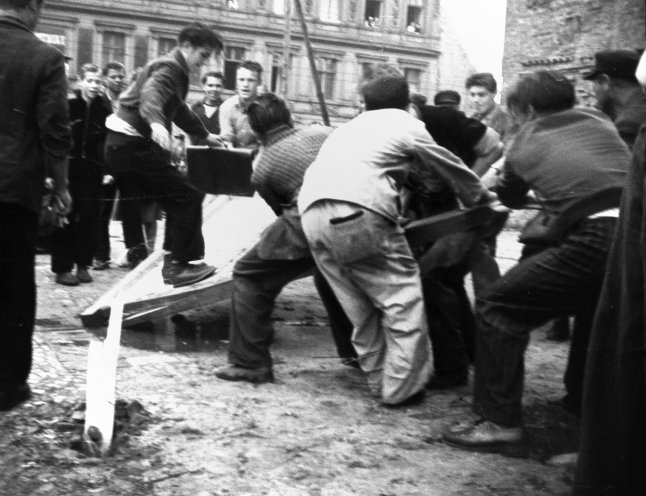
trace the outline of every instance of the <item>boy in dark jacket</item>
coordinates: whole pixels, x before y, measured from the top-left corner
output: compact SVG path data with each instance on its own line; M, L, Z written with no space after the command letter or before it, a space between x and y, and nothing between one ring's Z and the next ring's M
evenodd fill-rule
M166 282L176 287L190 285L210 276L216 268L203 263L193 264L189 262L202 259L204 255L204 240L201 229L203 193L197 190L182 173L170 165L173 146L170 131L173 123L190 135L202 139L208 146L222 146L221 138L208 132L201 121L186 104L190 71L198 71L214 52L222 49L221 39L208 27L195 23L183 28L178 37L178 47L165 57L150 62L142 71L135 82L120 96L118 110L107 123L109 130L106 146L106 160L115 177L117 186L121 194L121 210L126 248L141 250L143 259L147 254L141 224L140 199L156 199L167 213L167 236L171 253L166 259L162 274Z
M73 147L70 155L69 170L70 191L73 199L73 207L68 219L68 223L55 229L52 236L52 246L51 267L56 276L56 282L63 285L74 286L80 282L89 283L92 279L87 270L92 263L96 245L96 239L100 208L101 186L106 173L103 156L103 151L106 133L105 120L112 112L110 104L102 93L102 80L100 68L93 64L86 64L82 67L80 88L69 101L69 109L72 128ZM76 264L76 274L71 272Z

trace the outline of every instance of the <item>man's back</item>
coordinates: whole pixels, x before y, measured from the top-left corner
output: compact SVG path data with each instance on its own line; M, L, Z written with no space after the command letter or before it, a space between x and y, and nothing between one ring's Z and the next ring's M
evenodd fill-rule
M18 19L4 16L0 21L0 118L0 203L19 204L37 212L40 207L40 197L45 169L66 158L70 143L67 101L66 97L67 87L65 76L63 55L55 48L42 42Z

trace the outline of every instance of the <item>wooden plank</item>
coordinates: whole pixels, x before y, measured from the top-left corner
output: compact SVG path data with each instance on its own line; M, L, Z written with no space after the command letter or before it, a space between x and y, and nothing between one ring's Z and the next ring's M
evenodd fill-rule
M156 250L134 269L125 276L125 277L80 314L81 321L84 327L89 328L105 327L108 321L110 314L110 307L115 296L121 292L126 288L130 289L147 276L150 271L156 269L162 260L164 255L164 250ZM220 210L231 201L231 197L225 196L211 197L204 207L203 212L203 217L207 220L213 218L219 210ZM127 315L134 311L130 306L130 299L125 298L124 302L124 313ZM182 298L183 290L175 290L178 298ZM200 286L194 285L183 289L190 291ZM168 290L172 292L173 288L169 287ZM204 280L200 285L204 287ZM148 306L155 306L155 302Z
M471 208L465 209L454 210L411 222L405 226L405 233L408 241L411 247L421 246L428 243L436 240L448 234L461 231L465 231L486 226L489 223L502 219L506 219L508 215L508 209L501 206L480 205Z
M123 311L123 301L116 297L112 304L107 336L105 340L91 340L88 355L88 367L86 389L86 407L83 439L87 453L96 456L105 456L109 451L113 435L117 360L119 353Z

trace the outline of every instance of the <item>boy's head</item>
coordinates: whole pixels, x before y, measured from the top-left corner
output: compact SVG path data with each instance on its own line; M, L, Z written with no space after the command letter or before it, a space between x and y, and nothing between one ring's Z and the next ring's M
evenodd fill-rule
M214 52L219 53L223 48L223 43L220 37L211 29L200 23L192 23L182 29L178 37L178 44L190 71L197 71L211 56Z
M479 113L485 113L489 111L494 107L495 103L494 99L497 93L497 84L495 79L491 73L476 73L467 78L465 85L466 90L468 91L475 109Z
M224 77L221 72L209 71L202 76L201 81L206 103L211 104L217 102L221 94L223 87L223 81Z
M85 63L81 68L80 73L80 88L83 99L88 102L92 100L102 92L103 88L103 80L101 75L101 71L97 65L89 63Z
M238 67L236 73L236 89L238 96L242 102L251 102L258 96L258 86L261 84L263 68L259 63L251 60L244 60Z

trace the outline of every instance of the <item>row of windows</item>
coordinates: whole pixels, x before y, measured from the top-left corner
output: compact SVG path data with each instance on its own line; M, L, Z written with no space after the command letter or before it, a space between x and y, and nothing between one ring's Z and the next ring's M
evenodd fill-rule
M224 75L224 85L226 89L234 90L236 82L236 71L239 63L250 56L246 47L230 46L225 47L221 61L214 61L206 70L221 69ZM127 35L121 32L103 31L101 42L101 60L99 64L103 65L109 61L118 61L127 66L133 65L127 60ZM332 57L317 57L315 61L324 96L329 99L339 98L339 83L344 83L338 79L339 60ZM271 92L282 93L283 58L281 54L273 54L271 60L271 68L266 68L265 83ZM176 45L176 39L168 37L155 37L152 51L154 56L160 56L169 53ZM423 73L422 69L412 68L404 68L403 71L408 81L412 91L420 91ZM199 85L199 79L195 74L190 82L195 85ZM289 67L294 67L294 56L290 56ZM365 63L362 69L365 73L369 64Z
M302 5L306 15L313 16L327 22L341 22L343 18L343 7L347 0L318 0L318 6L311 0L303 0ZM384 28L383 18L387 15L386 10L385 0L366 0L363 14L364 26L372 28ZM406 31L413 33L422 33L422 19L424 0L408 0L406 12ZM285 0L256 0L258 8L270 10L278 15L283 15L285 11ZM244 9L252 9L256 7L242 0L226 0L226 7L233 10ZM349 8L351 17L355 16L357 0L351 0Z

